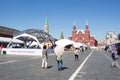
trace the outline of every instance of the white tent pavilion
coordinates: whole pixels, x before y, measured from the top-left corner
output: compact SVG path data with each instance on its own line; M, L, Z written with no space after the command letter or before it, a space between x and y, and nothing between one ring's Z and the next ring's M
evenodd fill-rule
M55 44L59 46L64 47L68 45L73 45L75 42L68 39L61 39L55 42Z
M2 54L4 51L4 54L9 54L24 55L41 55L42 53L43 44L41 44L47 41L51 41L51 42L56 40L49 34L42 30L34 29L27 29L29 30L25 30L18 33L14 34L14 37L10 40L8 46L7 44L7 48L2 48L2 52L1 50ZM16 40L16 39L21 41L23 42L22 44L16 43L13 42Z
M16 39L19 39L25 42L26 45L27 40L27 38L29 42L30 40L33 41L37 42L37 44L40 48L41 46L38 40L35 36L30 35L26 33L22 33L24 34L21 34L13 38L9 43L7 47L10 47L11 43Z

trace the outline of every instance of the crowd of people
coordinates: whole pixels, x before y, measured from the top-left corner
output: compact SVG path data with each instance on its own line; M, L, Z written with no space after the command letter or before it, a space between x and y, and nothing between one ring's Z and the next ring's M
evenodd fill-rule
M56 58L56 64L59 72L60 71L62 70L63 62L62 57L64 52L64 48L56 45L55 49L54 47L54 51ZM114 67L117 67L118 54L117 50L118 49L114 47L113 49L112 47L111 56L112 61L111 65L112 69ZM46 45L43 46L42 55L42 69L48 69L47 63L48 55L47 51L46 50ZM74 48L74 53L73 51L74 55L74 61L78 61L79 59L79 55L80 53L84 53L85 50L82 48Z
M63 62L62 58L64 51L64 47L58 46L56 45L54 49L54 51L56 58L56 64L59 72L60 71L62 70ZM48 54L46 49L46 45L43 46L42 55L42 69L48 69L47 61L48 57ZM78 61L79 59L79 54L84 52L84 49L82 48L74 48L73 53L74 57L74 61Z

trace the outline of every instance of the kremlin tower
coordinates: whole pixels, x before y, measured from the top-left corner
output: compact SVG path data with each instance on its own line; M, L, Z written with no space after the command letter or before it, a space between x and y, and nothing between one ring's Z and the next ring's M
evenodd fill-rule
M44 31L48 33L49 33L49 28L48 23L48 19L47 16L45 22L44 27Z
M49 29L48 24L48 20L47 16L45 22L44 27L44 31L49 34ZM49 42L47 41L43 43L47 46L48 49L49 47Z
M88 22L86 21L85 34L85 42L89 44L91 43L89 43L90 39L90 32L88 28Z

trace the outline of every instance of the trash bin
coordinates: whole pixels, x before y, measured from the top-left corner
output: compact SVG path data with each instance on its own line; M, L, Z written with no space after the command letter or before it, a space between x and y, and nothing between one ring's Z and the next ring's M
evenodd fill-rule
M3 51L3 54L6 55L6 51Z

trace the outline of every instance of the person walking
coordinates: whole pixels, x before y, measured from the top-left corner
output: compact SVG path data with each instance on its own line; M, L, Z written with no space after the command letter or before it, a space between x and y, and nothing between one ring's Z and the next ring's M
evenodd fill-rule
M79 58L79 52L80 52L79 48L75 48L74 54L75 58L75 60L76 62Z
M42 55L42 69L47 69L47 59L48 57L46 49L46 45L43 46Z
M116 66L118 57L117 48L114 48L111 54L112 62L112 66L111 64L112 69L113 67L117 67L117 64Z
M64 48L60 46L56 46L54 49L55 55L56 53L56 58L58 71L61 71L62 70L63 62L62 57L64 52Z
M59 71L63 70L62 69L63 62L62 59L62 55L56 55L57 65Z

